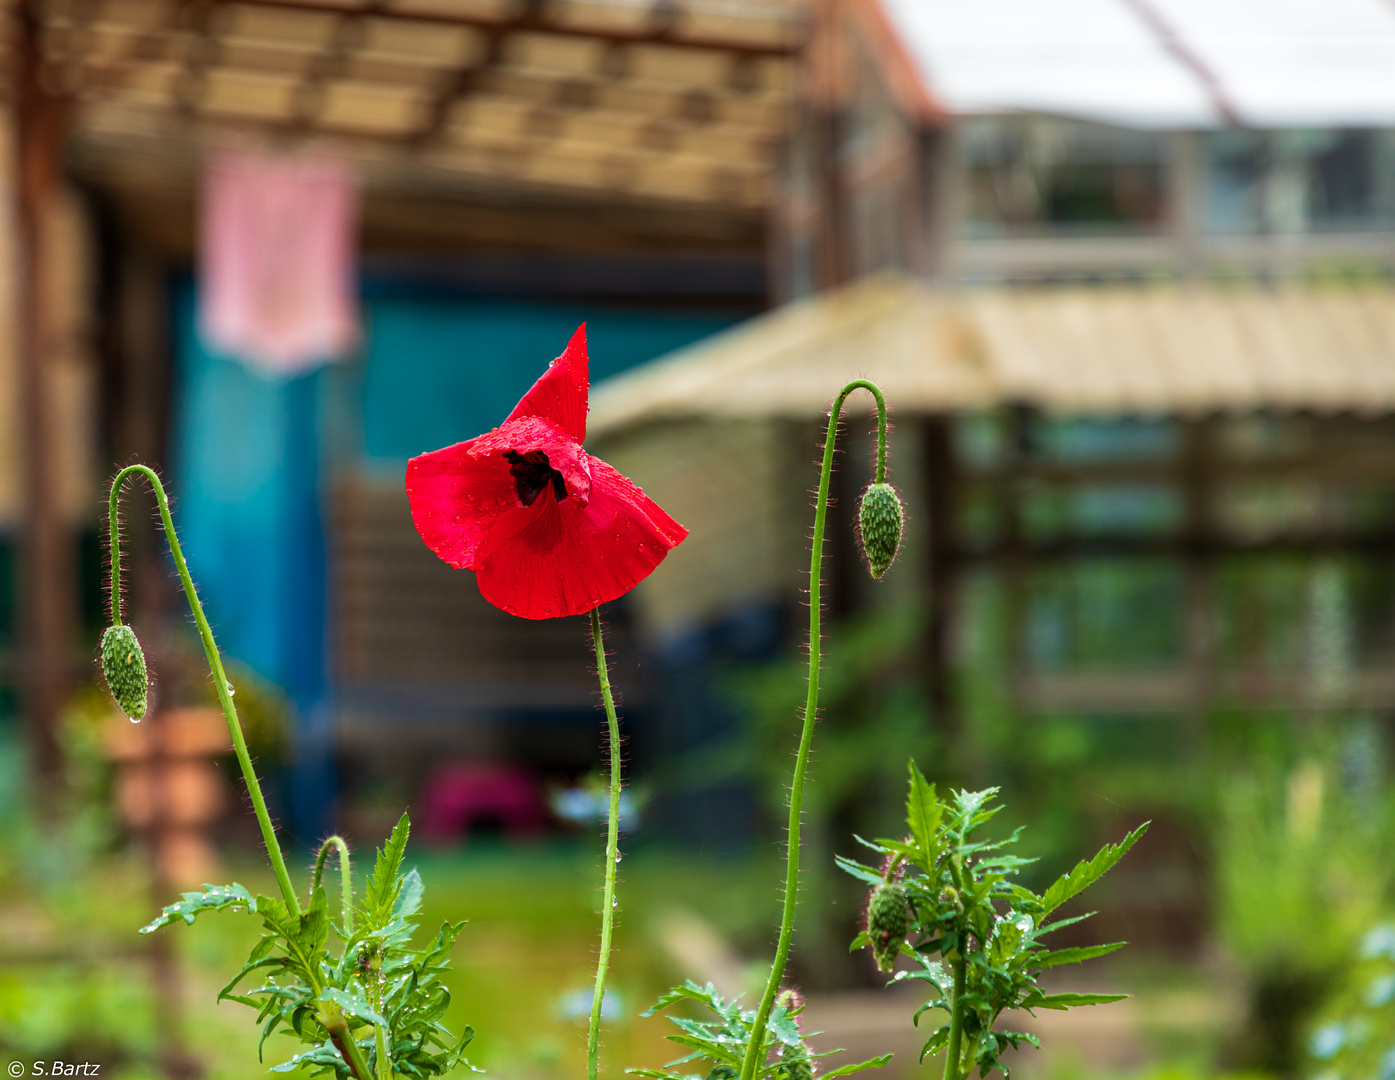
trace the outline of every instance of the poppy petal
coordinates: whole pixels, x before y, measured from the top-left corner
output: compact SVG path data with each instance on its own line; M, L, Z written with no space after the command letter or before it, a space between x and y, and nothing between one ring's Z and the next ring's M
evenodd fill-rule
M506 611L525 618L543 619L584 613L627 592L649 575L688 531L667 516L631 482L601 460L591 458L592 488L589 503L567 500L559 504L547 490L533 507L512 509L500 516L476 555L477 582L484 599ZM651 508L661 520L651 517Z
M540 416L552 421L579 442L585 440L589 381L585 326L584 322L576 331L561 356L555 359L509 415L504 423L531 416Z
M500 427L471 441L470 456L480 458L497 457L501 459L509 452L524 454L539 450L547 456L549 466L562 474L569 497L575 495L584 504L589 497L592 484L590 460L578 441L552 421L542 417L531 416L507 421Z
M469 440L410 459L405 480L413 522L426 545L444 561L458 568L475 569L479 544L502 515L519 505L516 486L507 461L500 455L479 456L471 452L477 440Z

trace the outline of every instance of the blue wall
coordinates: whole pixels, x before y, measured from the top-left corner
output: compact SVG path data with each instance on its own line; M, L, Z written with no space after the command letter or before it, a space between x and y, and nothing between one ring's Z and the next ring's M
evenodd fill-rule
M734 312L640 310L526 301L385 298L369 302L369 331L364 382L364 449L371 458L404 458L467 439L499 425L551 359L560 354L577 326L586 321L592 383L729 327L739 318Z

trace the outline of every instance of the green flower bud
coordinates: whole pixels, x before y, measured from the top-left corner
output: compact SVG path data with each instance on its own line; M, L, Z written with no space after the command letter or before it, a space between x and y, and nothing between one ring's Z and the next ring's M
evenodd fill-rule
M707 1080L736 1080L739 1074L738 1070L729 1065L719 1064L712 1069L708 1075Z
M147 671L143 652L134 631L125 624L107 627L101 640L100 655L103 674L109 689L118 706L133 722L142 719L147 711Z
M958 892L951 886L946 886L939 896L939 902L954 909L956 913L962 914L964 910L963 904Z
M899 884L885 883L872 890L867 911L867 932L878 968L889 973L893 968L909 928L908 901L905 889Z
M807 1049L803 1046L791 1046L787 1044L781 1049L781 1066L779 1073L784 1080L813 1080L813 1066Z
M902 535L904 520L904 512L901 500L895 489L888 483L873 483L864 491L859 508L859 533L863 551L869 571L874 579L880 579L894 562Z

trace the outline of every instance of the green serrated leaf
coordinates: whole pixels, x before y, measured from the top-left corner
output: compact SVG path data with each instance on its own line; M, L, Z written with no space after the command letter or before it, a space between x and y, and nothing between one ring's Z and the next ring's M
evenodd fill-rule
M1028 970L1041 970L1080 962L1109 954L1125 946L1125 941L1086 947L1076 947L1041 953L1034 956L1025 966Z
M914 861L928 873L933 873L941 850L939 831L944 809L935 792L934 786L927 782L913 761L907 763L910 778L907 802L907 822L915 842Z
M1044 914L1049 913L1099 879L1112 868L1146 831L1149 823L1145 823L1130 833L1118 844L1106 845L1089 862L1083 861L1052 885L1043 896Z
M238 883L225 886L205 885L202 891L184 893L181 900L165 907L157 918L140 930L139 934L148 934L179 919L191 925L198 914L209 911L241 906L250 911L257 911L257 905L250 893Z
M843 1076L874 1068L882 1068L891 1061L894 1055L889 1053L884 1055L857 1063L843 1066L822 1074L823 1080L832 1080L836 1077Z
M418 871L414 868L402 876L400 891L391 909L394 919L407 919L416 914L420 907L424 891L424 886Z
M379 852L365 892L364 909L375 919L385 922L391 917L392 909L400 888L400 872L410 831L409 816L405 811L394 828L387 842Z
M1023 1002L1022 1008L1033 1009L1039 1007L1060 1010L1081 1006L1104 1004L1126 999L1128 994L1097 994L1065 993L1046 995L1037 991Z
M356 992L334 988L326 988L320 998L338 1005L348 1015L372 1024L376 1027L388 1028L387 1021L370 1004L362 994Z
M875 886L881 884L885 880L883 875L878 871L841 856L835 856L836 864L850 875L868 884Z

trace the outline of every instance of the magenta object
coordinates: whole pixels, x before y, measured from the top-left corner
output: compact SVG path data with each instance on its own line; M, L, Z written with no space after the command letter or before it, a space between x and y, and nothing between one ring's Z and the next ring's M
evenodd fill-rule
M527 770L515 765L492 763L442 765L429 775L425 784L422 829L426 837L437 844L466 838L471 826L485 821L498 823L509 837L525 836L538 833L546 827L548 816L541 788L536 778Z

